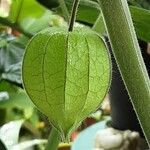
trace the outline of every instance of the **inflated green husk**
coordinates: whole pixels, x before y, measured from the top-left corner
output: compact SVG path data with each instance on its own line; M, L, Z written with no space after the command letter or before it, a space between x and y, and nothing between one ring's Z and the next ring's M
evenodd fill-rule
M68 32L67 30L58 28L50 28L43 31L34 36L28 45L24 56L23 65L23 78L24 86L29 96L34 103L40 111L47 115L50 121L55 128L59 130L64 138L66 138L72 130L79 126L80 122L88 116L92 112L96 110L107 93L110 82L111 74L111 68L109 54L102 39L94 32L90 30L78 29L72 32Z

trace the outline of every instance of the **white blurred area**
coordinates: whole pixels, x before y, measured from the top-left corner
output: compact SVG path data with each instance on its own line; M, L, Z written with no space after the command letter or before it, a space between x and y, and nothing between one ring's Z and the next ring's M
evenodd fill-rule
M8 17L11 3L11 0L0 0L0 16L3 17Z

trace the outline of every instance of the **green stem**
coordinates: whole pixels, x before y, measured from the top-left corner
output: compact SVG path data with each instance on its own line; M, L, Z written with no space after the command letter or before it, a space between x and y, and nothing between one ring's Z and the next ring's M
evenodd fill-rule
M0 24L2 24L2 25L10 27L20 32L21 33L22 33L28 37L32 38L30 37L34 36L32 34L27 32L21 28L18 24L14 23L12 23L6 19L2 17L0 17Z
M143 130L146 138L149 145L150 147L150 81L141 53L138 43L138 42L133 25L133 24L127 2L126 0L99 0L107 30L109 37L113 50L113 52L117 62L119 68L123 79L127 89L133 105ZM129 115L131 114L127 114L125 115Z
M6 109L1 108L0 110L1 114L0 112L0 119L1 117L0 122L0 126L1 126L5 123L6 119L7 112Z
M71 31L69 32L73 31L74 24L76 19L77 11L80 0L74 0L72 9L71 13L71 17L68 31Z
M63 13L64 17L67 22L69 22L69 18L70 18L69 12L67 8L66 4L64 0L58 0L59 3Z
M58 145L60 140L60 135L57 130L53 127L50 134L49 139L48 137L48 142L46 146L45 150L57 150L58 149Z

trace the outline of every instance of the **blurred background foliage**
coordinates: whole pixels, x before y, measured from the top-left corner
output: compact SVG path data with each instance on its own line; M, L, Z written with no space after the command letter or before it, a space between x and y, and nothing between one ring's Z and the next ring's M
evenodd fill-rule
M145 8L146 9L150 9L150 1L148 0L127 0L130 2L128 3L134 5Z
M51 128L48 121L47 122L47 118L36 109L23 89L23 86L21 76L21 71L22 59L26 45L32 36L43 29L47 27L51 27L55 26L60 27L67 27L68 23L68 18L66 17L70 12L72 4L72 0L65 0L68 10L68 14L63 10L61 4L59 0L1 0L0 3L0 127L0 150L6 149L11 150L32 149L34 145L39 145L37 146L33 148L38 149L43 149L43 145L46 143L46 139ZM131 12L138 38L146 42L150 42L150 0L129 0L130 8ZM101 31L101 35L106 35L105 29L101 15L101 11L98 4L96 0L81 0L78 12L77 21L79 25L91 27L94 25L98 30L102 29ZM76 136L79 131L96 122L105 119L106 116L109 115L110 110L108 106L103 107L105 108L100 108L97 113L94 114L84 121L82 126L72 135L72 141ZM96 26L95 22L97 19L101 20L101 26Z

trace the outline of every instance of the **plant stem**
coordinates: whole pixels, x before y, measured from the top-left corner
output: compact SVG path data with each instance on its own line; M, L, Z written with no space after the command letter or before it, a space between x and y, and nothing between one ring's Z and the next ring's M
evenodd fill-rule
M20 32L21 33L22 33L26 36L30 38L33 36L31 33L29 33L21 28L20 26L15 23L12 23L6 19L2 17L0 17L0 24L2 24L2 25L10 27Z
M0 112L0 119L1 117L0 122L0 126L1 126L5 123L6 119L6 115L7 113L6 109L1 108L0 110L1 114Z
M72 8L70 21L69 26L68 32L69 30L70 32L73 31L74 24L76 19L77 11L80 0L74 0Z
M57 130L53 127L49 136L47 145L46 146L45 150L57 150L58 149L58 145L60 140L60 135Z
M113 51L115 57L122 76L132 103L136 112L136 113L141 125L146 138L149 145L150 147L150 80L144 63L138 43L130 13L127 2L126 0L99 0L100 5L102 10L105 23ZM131 114L126 114L129 115Z
M64 0L58 0L59 3L63 13L64 17L67 22L69 22L69 18L70 18L69 12L67 8L66 4Z

